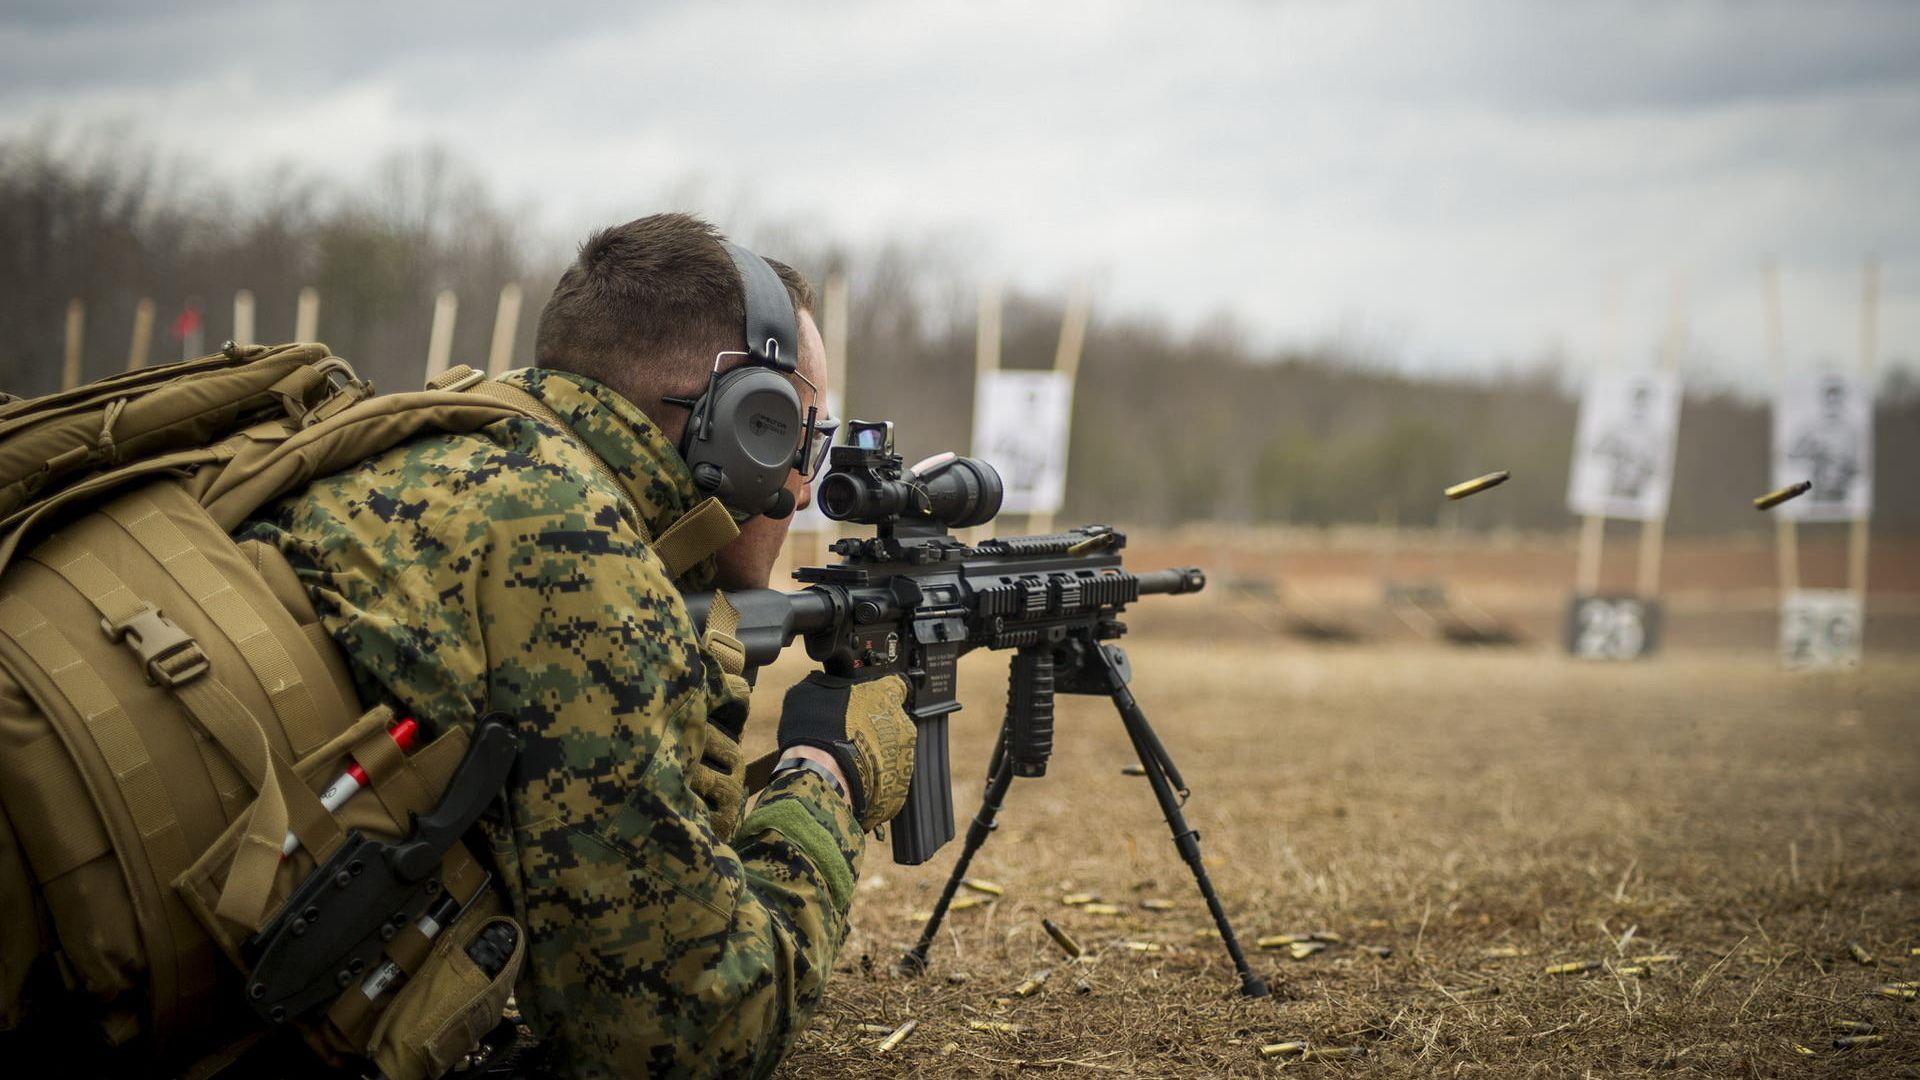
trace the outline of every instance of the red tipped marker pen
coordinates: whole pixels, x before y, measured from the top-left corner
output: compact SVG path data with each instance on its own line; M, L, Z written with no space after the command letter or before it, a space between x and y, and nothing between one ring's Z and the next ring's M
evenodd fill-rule
M358 762L352 762L343 773L320 794L320 801L329 813L336 812L356 794L370 784L367 775ZM400 720L387 733L403 753L410 752L417 742L419 730L415 720L409 718ZM283 841L283 857L291 855L299 846L299 840L290 830Z

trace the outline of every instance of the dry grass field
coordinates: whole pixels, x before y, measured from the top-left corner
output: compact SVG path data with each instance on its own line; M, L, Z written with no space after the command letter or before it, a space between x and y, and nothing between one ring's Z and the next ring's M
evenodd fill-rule
M1169 1076L1251 1076L1284 1070L1334 1076L1920 1075L1920 1004L1876 995L1876 987L1920 978L1920 659L1880 654L1859 674L1793 675L1777 671L1767 649L1679 651L1628 666L1579 665L1545 642L1500 651L1408 642L1321 648L1262 633L1206 595L1143 609L1128 644L1140 697L1194 790L1188 810L1235 925L1274 992L1267 1000L1243 1000L1199 899L1143 779L1122 775L1132 751L1105 700L1063 697L1049 776L1015 782L1002 821L972 869L1005 895L952 914L923 977L895 973L960 843L925 867L894 867L884 844L870 844L847 945L819 1016L783 1076L1006 1076L1024 1070ZM956 799L963 820L973 812L1004 695L1004 661L979 654L963 663L963 712L955 718ZM1306 959L1252 945L1260 936L1316 931L1342 939ZM1050 917L1086 945L1087 958L1071 964L1040 928ZM1259 1047L1284 1042L1349 1049L1344 1056L1263 1057ZM806 669L792 656L762 679L763 704ZM1839 1021L1865 1021L1882 1040L1838 1050ZM884 1056L872 1026L912 1020L918 1028ZM1104 916L1061 900L1089 892L1120 910ZM756 753L773 735L764 708L749 735ZM1027 997L1014 988L1044 970L1052 974ZM1577 962L1592 970L1550 975L1548 968Z

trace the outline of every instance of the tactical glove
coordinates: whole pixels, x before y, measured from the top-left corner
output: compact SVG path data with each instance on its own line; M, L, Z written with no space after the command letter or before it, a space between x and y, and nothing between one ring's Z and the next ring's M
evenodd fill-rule
M897 675L858 680L816 672L791 688L785 698L777 737L781 751L802 744L831 753L848 779L853 810L863 830L868 831L896 816L904 805L913 770L916 728L903 709L908 690L905 681Z
M722 842L730 843L741 816L745 795L744 781L745 768L741 746L735 737L719 724L710 722L704 725L704 745L691 748L697 753L687 779L688 786L705 801L709 811L711 828Z

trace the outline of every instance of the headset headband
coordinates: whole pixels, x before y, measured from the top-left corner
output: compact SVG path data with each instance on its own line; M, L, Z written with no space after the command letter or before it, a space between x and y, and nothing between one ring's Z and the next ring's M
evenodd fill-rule
M794 372L797 362L796 317L790 294L779 276L762 257L723 239L722 244L736 265L743 288L746 349L754 361L772 366L783 372Z

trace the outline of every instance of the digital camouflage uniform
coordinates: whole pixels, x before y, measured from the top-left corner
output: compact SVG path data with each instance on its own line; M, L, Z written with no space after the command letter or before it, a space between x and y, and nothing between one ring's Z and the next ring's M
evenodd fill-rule
M577 444L548 425L517 417L467 435L422 438L374 457L269 508L242 531L284 551L351 664L366 702L385 701L431 725L467 724L491 710L515 715L523 747L494 845L505 883L527 924L531 947L518 1001L573 1075L766 1074L777 1064L813 1012L841 941L864 840L847 804L811 771L790 772L765 793L731 840L716 835L687 775L704 742L709 709L726 699L717 664L707 663L677 589L710 586L711 558L674 581L646 543L695 503L690 474L675 449L634 405L590 379L530 368L503 378L543 401L619 476L617 492Z

